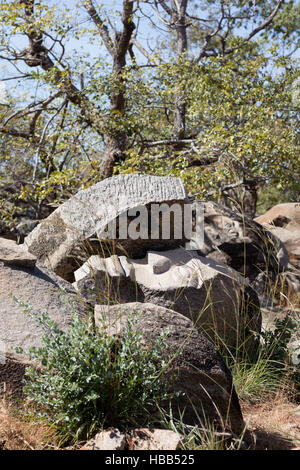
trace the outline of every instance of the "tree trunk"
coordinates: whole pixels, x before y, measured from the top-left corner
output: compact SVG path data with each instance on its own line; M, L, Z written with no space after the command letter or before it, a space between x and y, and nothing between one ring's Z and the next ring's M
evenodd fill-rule
M106 139L106 144L101 166L101 175L105 178L111 177L113 175L114 165L119 162L125 159L125 153L127 146L127 136L125 131L118 131L112 130L112 132L108 132ZM122 72L126 63L125 60L125 56L121 56L116 53L114 60L114 70L116 77L116 81L117 83L110 96L110 112L112 117L117 116L123 116L125 109L125 98L123 90L124 83L122 77Z
M123 0L123 9L122 20L124 28L122 33L116 33L115 46L111 52L113 57L113 70L116 82L111 93L110 100L110 112L112 117L117 116L123 116L125 111L126 106L125 93L124 94L125 86L124 79L122 75L126 64L126 55L129 49L131 39L135 26L132 20L133 8L133 1ZM115 164L125 159L125 153L127 146L127 139L126 130L122 130L117 132L114 130L108 133L106 139L106 144L101 167L101 177L106 178L112 176Z
M105 178L111 177L113 175L114 165L119 162L125 159L125 153L127 140L124 132L123 135L119 135L116 137L110 137L112 136L107 137L106 142L105 150L103 156L101 164L101 175Z

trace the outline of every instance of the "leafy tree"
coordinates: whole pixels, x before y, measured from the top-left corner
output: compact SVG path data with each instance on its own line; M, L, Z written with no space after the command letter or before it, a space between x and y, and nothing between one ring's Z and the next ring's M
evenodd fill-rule
M249 214L254 215L258 186L272 180L284 186L297 167L298 124L296 114L299 104L293 102L293 85L298 75L292 56L297 47L299 2L287 1L236 1L152 0L146 1L122 0L116 10L107 12L105 8L92 0L66 3L4 0L0 5L2 17L0 58L7 67L5 78L15 84L15 90L11 90L13 107L2 110L0 129L3 156L9 148L23 141L28 151L27 184L23 185L21 194L27 199L31 190L39 204L64 198L67 190L75 191L79 185L85 186L116 172L138 171L178 175L184 178L191 192L209 197L222 194L238 200ZM155 42L145 41L145 35L152 25Z
M158 18L168 29L171 39L170 50L174 51L177 69L167 87L170 92L170 84L174 82L173 95L173 136L171 159L175 150L183 150L182 155L190 157L187 166L205 166L204 171L209 177L211 186L220 186L217 182L222 182L221 190L235 200L243 211L254 217L256 209L257 191L260 184L277 178L277 183L284 186L298 166L297 120L294 115L300 105L292 103L293 94L289 92L298 75L294 66L285 60L299 45L299 5L292 2L219 2L211 1L201 2L205 14L200 17L197 2L158 1L154 2ZM297 43L281 59L277 57L278 36L282 48L291 46L293 40ZM269 69L286 67L286 76L280 78L272 76ZM197 89L203 91L203 81L208 85L205 90L209 99L197 95ZM214 172L207 172L207 165L221 160L223 165L214 165ZM198 181L203 188L203 172L197 171ZM241 195L231 194L236 187L242 187ZM186 179L196 182L189 172ZM270 43L267 50L264 43L266 38ZM292 24L288 25L288 14L291 15ZM208 195L215 195L216 191L208 191ZM232 134L238 128L238 133L235 138ZM281 20L274 24L280 14ZM195 94L191 94L188 88L193 90ZM211 132L205 134L209 126ZM145 57L152 59L147 52ZM215 101L213 95L220 97ZM271 142L279 132L278 138ZM216 87L216 69L218 78ZM196 109L201 109L201 113L197 113ZM225 179L220 175L225 172ZM189 6L195 10L188 11ZM191 118L191 108L194 112Z

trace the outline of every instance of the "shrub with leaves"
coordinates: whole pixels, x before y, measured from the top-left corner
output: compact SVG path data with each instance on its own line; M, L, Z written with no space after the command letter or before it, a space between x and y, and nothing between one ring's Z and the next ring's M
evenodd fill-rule
M290 344L293 337L299 330L300 324L300 317L298 316L292 317L287 315L282 319L276 319L274 331L267 331L260 333L264 342L263 349L269 360L274 362L275 366L279 366L284 364L285 368L290 380L293 384L296 393L300 396L300 367L299 360L294 360L299 352L299 345L294 346Z
M121 337L109 335L105 323L95 328L91 319L81 319L78 315L73 316L70 327L67 331L60 330L56 323L52 321L46 313L39 315L27 308L27 314L34 317L43 329L45 333L42 339L42 346L38 348L30 347L30 357L41 364L40 370L30 366L26 371L27 380L24 390L30 401L37 405L44 415L54 423L62 433L69 437L78 438L86 438L104 425L122 427L145 424L148 411L153 412L159 402L173 398L175 394L171 392L170 387L162 378L168 359L162 360L167 355L161 353L167 348L165 340L167 332L156 339L149 349L142 346L142 334L135 329L136 317L128 316L127 327Z

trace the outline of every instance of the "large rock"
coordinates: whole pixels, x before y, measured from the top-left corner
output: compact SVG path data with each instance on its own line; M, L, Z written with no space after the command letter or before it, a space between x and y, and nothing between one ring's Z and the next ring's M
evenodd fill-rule
M263 226L267 229L274 235L279 238L286 248L289 255L290 262L300 269L300 203L282 203L284 204L279 204L273 207L264 214L256 218L255 221Z
M142 206L149 206L149 204L165 202L170 205L175 202L182 205L188 202L185 189L180 179L171 177L159 177L147 175L119 175L104 180L85 190L80 191L57 209L46 219L39 224L24 240L24 246L41 261L66 280L72 280L73 272L93 253L109 254L116 253L125 253L133 257L144 257L148 248L161 249L179 246L184 240L170 237L170 239L143 239L133 240L129 238L119 239L112 245L107 239L100 245L105 227L127 211Z
M139 429L136 429L130 432L128 439L128 444L129 450L139 450L143 451L147 450L166 451L174 451L178 449L180 445L182 438L178 433L170 430L160 429L152 429L143 428Z
M231 375L223 359L209 340L202 333L197 330L191 321L182 315L174 311L148 303L130 303L111 306L99 305L95 306L95 324L101 327L104 323L110 335L121 335L126 327L129 313L136 318L133 328L142 333L145 348L149 348L158 336L167 330L169 332L165 340L167 347L162 354L167 360L171 355L172 359L165 372L165 380L172 384L173 389L183 393L179 401L174 403L173 412L176 417L181 411L183 423L202 425L206 417L223 429L231 429L234 433L239 434L244 430L244 424L238 398L234 388Z
M141 429L135 429L125 434L116 429L106 430L99 433L92 439L85 444L80 450L108 450L112 451L129 450L177 450L182 438L179 434L170 430L160 429L153 429L143 428Z
M254 354L258 344L253 332L260 333L261 321L258 298L253 290L249 288L245 279L233 270L210 259L201 257L195 251L188 251L181 248L162 252L149 251L146 257L140 260L131 260L122 255L104 259L93 255L75 274L76 281L73 286L92 304L98 303L131 302L148 302L172 309L189 318L217 344L233 348L242 348L250 355Z
M204 242L200 254L210 257L216 261L224 262L248 278L252 280L262 271L270 270L276 273L287 269L289 260L287 252L282 242L273 234L252 219L211 201L205 202L199 202L195 201L194 204L200 204L204 209Z
M300 274L298 270L290 264L290 270L276 274L273 272L263 272L259 273L255 280L251 282L251 286L256 292L258 294L261 307L269 308L273 306L278 306L282 309L284 307L297 309L299 307L300 285Z
M72 314L76 311L83 316L87 313L86 307L78 300L78 296L71 285L45 267L38 264L34 269L8 266L0 262L0 347L6 354L5 361L1 360L0 373L0 383L8 381L7 387L18 391L24 370L23 363L23 358L19 358L10 353L17 347L22 347L26 353L29 346L41 346L41 338L44 333L35 320L24 314L24 308L11 298L10 293L22 302L30 304L34 312L45 312L58 324L61 329L65 329L69 327Z
M255 219L258 223L262 224L267 223L265 224L281 227L285 227L291 231L298 231L300 223L300 203L294 202L289 203L282 203L274 206L270 209L264 214L260 216Z

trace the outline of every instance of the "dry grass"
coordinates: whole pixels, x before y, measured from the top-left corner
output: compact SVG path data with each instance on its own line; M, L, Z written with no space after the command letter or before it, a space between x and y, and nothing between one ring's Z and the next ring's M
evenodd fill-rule
M288 400L282 390L277 396L270 400L255 404L247 402L241 402L243 414L249 430L255 443L255 450L300 450L300 404ZM25 408L8 402L3 399L0 403L0 450L42 450L46 449L59 450L59 441L53 429L47 423L32 419L25 419L24 414Z
M255 442L255 450L300 450L300 408L299 403L295 403L287 400L286 395L281 392L272 399L259 403L251 404L248 402L242 402L241 405L245 421L248 423L248 427L252 435Z
M17 405L4 399L0 400L0 450L33 450L56 449L58 445L54 430L50 425L33 418L26 418L26 410L24 405Z

